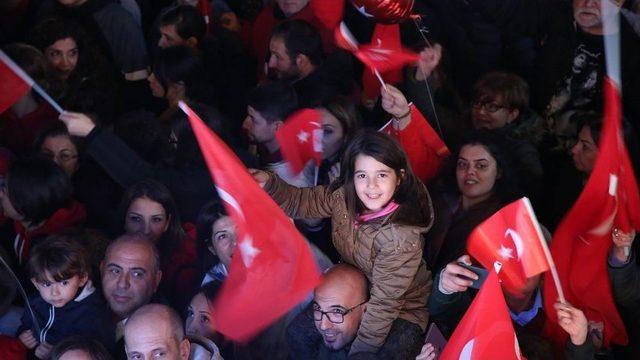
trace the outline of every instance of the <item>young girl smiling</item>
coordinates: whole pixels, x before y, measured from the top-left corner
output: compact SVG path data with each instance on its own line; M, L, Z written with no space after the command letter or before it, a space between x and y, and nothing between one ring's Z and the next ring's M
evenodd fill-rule
M358 134L347 148L341 163L340 177L330 186L319 186L311 188L297 188L290 186L273 174L261 171L253 171L254 177L282 208L292 218L316 218L331 217L333 242L343 261L356 266L366 275L370 282L370 297L356 337L350 348L350 355L361 352L377 352L383 345L392 328L403 331L408 349L400 349L417 355L421 345L421 336L427 324L428 316L425 305L432 283L430 274L422 258L423 240L422 234L430 229L434 218L430 196L426 188L414 175L400 146L389 136L381 133L366 131Z

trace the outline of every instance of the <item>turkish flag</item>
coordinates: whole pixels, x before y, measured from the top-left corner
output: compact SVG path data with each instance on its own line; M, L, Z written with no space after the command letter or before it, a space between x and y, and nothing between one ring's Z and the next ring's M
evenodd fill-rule
M225 203L225 207L236 224L237 240L228 276L214 304L217 325L221 333L234 341L245 342L297 305L319 284L320 275L307 243L278 205L262 190L236 156L202 121L187 105L181 102L180 107L188 116L220 197Z
M504 286L512 292L518 293L524 286L528 278L550 269L543 246L544 239L540 230L539 225L531 207L529 200L525 197L518 200L504 207L475 228L468 238L467 247L468 253L489 270L497 260L502 266L499 276Z
M594 167L586 184L578 199L557 228L550 246L551 254L555 260L559 278L564 287L564 291L567 301L584 312L589 321L604 323L604 345L608 347L611 342L623 345L628 342L627 333L614 302L607 267L608 255L612 245L612 230L614 226L627 231L631 228L640 229L640 199L637 185L622 136L621 127L621 104L618 87L606 76L604 82L605 111L598 155ZM553 304L557 298L557 292L550 277L546 276L544 283L545 307L546 314L554 314ZM566 341L567 336L558 325L556 316L551 316L545 331L559 345Z
M520 353L518 342L496 273L491 266L489 275L449 340L439 358L441 360L482 360L486 359L517 360L524 359Z
M401 42L399 25L395 24L387 25L379 23L375 26L371 40L371 44L380 48L394 49L398 51L402 51L402 46ZM362 76L362 82L365 98L372 100L377 99L380 94L380 83L371 69L365 69ZM386 83L396 84L402 81L402 71L399 67L388 71L380 71L382 77Z
M402 130L395 130L390 121L379 130L396 138L404 149L408 157L412 169L414 173L423 183L427 183L437 176L444 160L450 156L450 151L444 142L422 114L415 106L414 104L410 104L411 120L408 126Z
M293 174L299 174L308 162L313 159L318 166L321 164L323 151L322 144L322 137L323 135L321 126L322 120L322 116L319 111L312 109L303 109L298 111L285 120L284 123L276 133L276 138L280 145L281 152L285 160L290 164Z
M353 53L359 60L363 62L368 69L365 69L365 75L367 71L377 71L381 74L400 69L407 64L415 63L419 59L419 55L412 51L402 47L399 42L399 29L396 25L392 25L377 27L373 38L376 43L360 45L348 29L343 21L335 30L335 34L336 45Z
M309 4L315 17L324 28L332 31L334 29L339 25L343 18L345 1L343 0L311 0Z
M0 113L2 113L29 92L34 82L22 69L9 58L7 54L0 50Z

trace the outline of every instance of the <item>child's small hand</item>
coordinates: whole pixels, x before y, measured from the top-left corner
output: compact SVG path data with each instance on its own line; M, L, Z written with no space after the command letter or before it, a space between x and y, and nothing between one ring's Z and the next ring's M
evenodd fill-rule
M422 348L420 353L416 358L416 360L432 360L436 359L438 355L437 352L432 344L428 343L426 343Z
M266 183L269 179L269 174L266 172L261 170L255 169L248 169L249 172L257 183L258 183L261 188L263 188Z
M38 344L38 342L33 335L33 334L31 330L27 330L23 332L19 335L20 342L21 341L28 349L32 349L35 348Z
M53 347L53 346L45 342L44 342L37 347L35 351L35 356L40 359L44 359L48 358L49 355Z

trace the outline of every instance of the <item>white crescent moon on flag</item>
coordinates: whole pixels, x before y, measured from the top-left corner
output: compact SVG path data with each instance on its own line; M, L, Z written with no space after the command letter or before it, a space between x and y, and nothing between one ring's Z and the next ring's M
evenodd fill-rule
M459 358L461 360L471 360L472 351L475 338L470 340L470 341L466 343L461 352Z
M510 236L516 248L517 258L519 260L520 260L523 253L524 248L523 244L522 239L517 231L513 230L515 229L508 228L505 232L504 237Z

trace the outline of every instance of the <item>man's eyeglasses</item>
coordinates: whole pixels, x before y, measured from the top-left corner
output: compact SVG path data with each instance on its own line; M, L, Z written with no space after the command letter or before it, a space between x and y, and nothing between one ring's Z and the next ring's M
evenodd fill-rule
M365 301L348 309L344 310L335 309L328 311L322 311L317 304L314 304L313 309L313 317L315 321L322 321L322 316L326 315L329 321L335 324L340 324L344 322L344 317L358 307L366 303L368 301Z
M506 106L498 104L494 102L473 101L472 104L473 109L477 110L482 109L487 112L490 113L494 113L501 109L506 108Z

